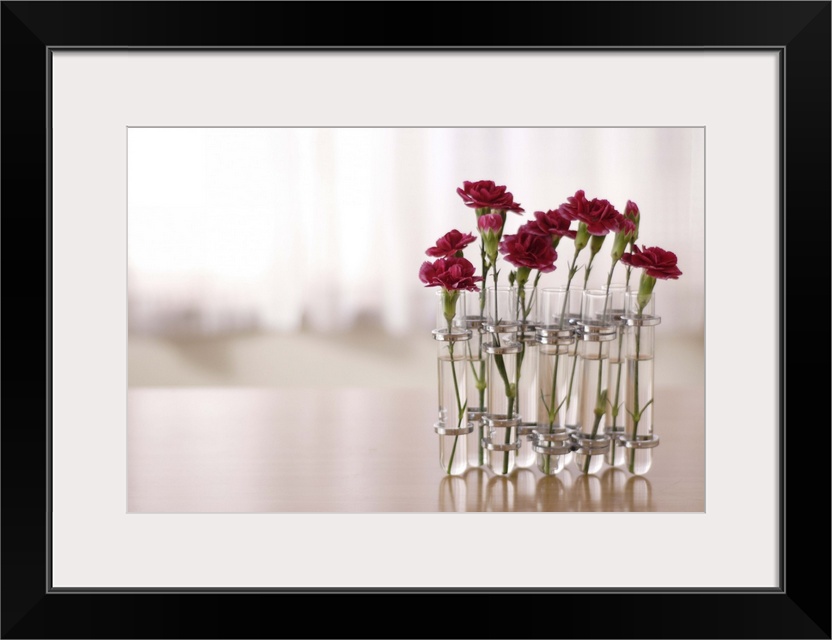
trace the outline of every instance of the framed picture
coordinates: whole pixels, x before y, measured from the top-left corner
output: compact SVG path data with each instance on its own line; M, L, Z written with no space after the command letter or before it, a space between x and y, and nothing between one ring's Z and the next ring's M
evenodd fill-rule
M278 609L290 595L410 595L548 598L563 616L538 616L525 604L532 635L588 637L830 637L830 580L811 575L828 571L829 520L793 506L801 497L829 505L828 431L819 428L810 447L795 437L795 409L824 396L808 375L786 396L786 255L801 256L791 274L821 273L805 247L804 212L821 210L823 230L829 222L830 3L491 3L472 13L469 4L407 4L412 20L393 37L368 26L393 17L394 5L273 3L2 3L4 174L3 182L6 349L3 444L3 637L278 637L287 631ZM127 465L128 326L127 276L128 132L163 127L389 127L573 127L694 128L704 133L706 509L698 513L550 514L323 513L228 513L226 509L132 509ZM440 633L517 635L523 614L487 619L467 612ZM409 630L436 636L437 621L426 615ZM350 636L336 621L311 635ZM396 618L413 609L406 601L387 599ZM539 535L546 537L545 559L530 551ZM817 445L824 451L810 465L805 458ZM162 483L155 495L171 495L174 486ZM444 574L450 560L460 572ZM508 31L497 39L494 24Z

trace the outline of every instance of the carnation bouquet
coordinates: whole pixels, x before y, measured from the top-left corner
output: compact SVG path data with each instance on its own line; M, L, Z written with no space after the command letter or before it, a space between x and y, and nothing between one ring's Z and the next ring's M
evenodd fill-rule
M517 464L517 452L521 447L518 425L531 423L543 438L566 425L574 438L570 449L577 452L578 470L589 474L598 468L597 454L613 434L613 447L626 445L630 449L629 471L637 474L636 451L652 433L652 397L646 398L639 378L648 375L632 364L626 394L622 394L622 355L624 340L619 326L626 318L632 326L632 349L626 350L627 361L639 362L644 356L644 327L656 279L678 279L675 254L656 247L636 246L642 216L636 203L627 200L623 215L607 199L590 198L580 189L554 209L538 210L512 233L505 232L509 212L521 217L525 211L507 188L490 180L466 181L456 192L474 212L479 241L480 274L463 253L478 239L473 233L452 228L425 251L432 260L423 262L418 275L425 286L440 288L441 325L433 333L442 342L446 365L440 364L440 419L436 432L453 438L449 454L441 456L443 469L449 474L464 469L466 455L459 452L460 434L476 433L477 465L485 463L497 474L508 474ZM539 325L536 311L541 278L556 271L559 244L564 237L573 241L574 249L558 299L560 311L549 309ZM588 289L593 265L608 235L612 237L611 266L601 290ZM626 309L611 309L611 292L617 262L625 263L627 296ZM475 433L467 420L468 399L463 378L470 374L474 383L478 410L484 410L486 418ZM460 297L465 291L477 294L479 324L460 323ZM535 347L554 338L565 344L579 343L580 349L554 348L554 364L537 363ZM574 279L583 268L581 313L573 318L568 303ZM632 269L643 268L637 296L630 297L629 284ZM475 331L488 339L477 341L487 356L457 342L468 342ZM627 413L627 428L622 432L617 422L623 406ZM506 285L499 285L503 261L510 266ZM538 458L540 471L551 472L547 455ZM613 358L609 358L609 341L618 336ZM584 250L588 248L587 262L578 264ZM573 403L580 404L580 413L571 412ZM568 375L560 358L569 360ZM576 416L572 425L563 413ZM650 421L649 434L641 425ZM443 376L449 391L443 392ZM464 359L458 351L468 349ZM614 454L608 461L616 465Z

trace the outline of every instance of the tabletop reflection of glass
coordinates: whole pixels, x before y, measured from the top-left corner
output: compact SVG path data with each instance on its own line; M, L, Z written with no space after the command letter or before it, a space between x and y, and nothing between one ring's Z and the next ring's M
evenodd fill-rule
M574 474L568 469L557 475L539 476L528 469L519 469L507 476L489 475L483 468L471 468L463 476L443 476L439 482L438 499L438 510L442 512L634 512L655 511L650 480L643 476L631 476L618 468L609 468L598 475Z

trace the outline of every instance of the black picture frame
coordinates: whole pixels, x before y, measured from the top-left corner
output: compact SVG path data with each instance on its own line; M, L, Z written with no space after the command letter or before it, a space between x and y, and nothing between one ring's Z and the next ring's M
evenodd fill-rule
M825 322L819 329L796 314L787 327L787 308L828 316L830 209L830 2L515 2L511 3L211 2L9 2L0 8L2 57L2 304L2 539L2 638L232 638L305 636L310 637L417 637L830 638L830 432L825 421L813 426L801 408L826 416L829 387L826 375L800 373L813 365L806 354L826 356ZM144 48L208 50L216 48L443 49L489 50L493 49L770 50L779 52L781 80L780 361L781 536L780 587L772 589L462 590L401 589L249 590L55 590L49 577L51 387L50 152L48 95L51 51L66 48ZM749 238L737 238L738 259L753 259L753 212L749 212ZM811 282L821 299L798 301L803 283ZM321 604L352 608L353 617L319 608ZM806 464L806 451L814 452L816 463ZM366 597L361 600L331 600L336 596ZM475 602L449 599L477 595ZM792 373L787 403L786 372ZM426 602L401 596L431 596ZM530 612L544 611L536 623ZM786 305L790 283L793 303Z

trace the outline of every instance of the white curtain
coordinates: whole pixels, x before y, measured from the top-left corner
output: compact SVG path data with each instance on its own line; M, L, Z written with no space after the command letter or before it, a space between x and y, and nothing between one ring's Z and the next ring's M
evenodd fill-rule
M465 180L490 179L507 186L527 212L523 217L509 214L507 232L512 232L536 210L554 208L580 188L590 197L608 198L621 212L629 198L642 209L640 243L677 252L682 278L657 285L657 303L671 325L664 330L702 332L704 325L704 130L700 128L130 128L128 135L128 298L130 332L211 334L256 330L289 331L293 330L340 331L365 322L397 335L432 325L434 296L417 280L425 249L451 228L476 233L475 216L454 191ZM563 284L572 242L564 240L559 248L558 270L542 277L541 286ZM609 247L605 245L594 266L590 285L600 284L609 268ZM479 268L478 249L473 244L465 254Z

